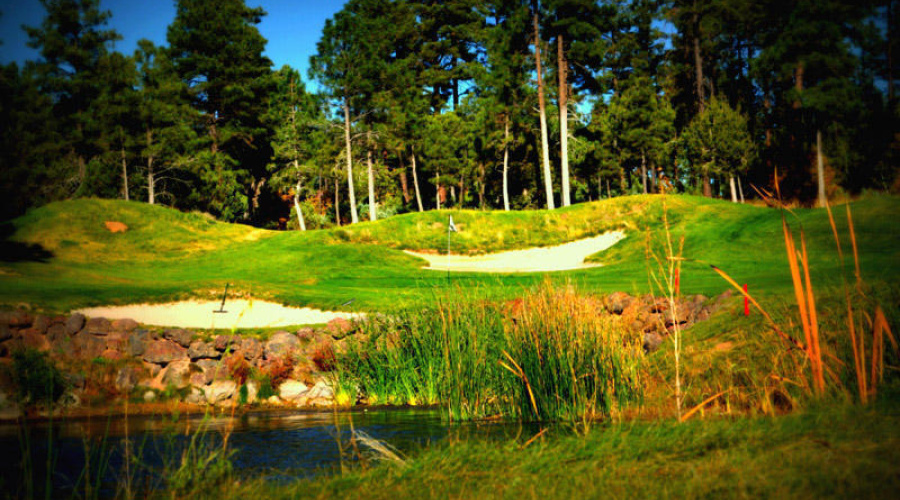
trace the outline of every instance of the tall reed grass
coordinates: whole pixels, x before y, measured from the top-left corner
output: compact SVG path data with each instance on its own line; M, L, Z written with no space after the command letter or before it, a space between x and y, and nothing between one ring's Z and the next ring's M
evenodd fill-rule
M342 387L355 386L371 404L440 404L447 419L459 420L499 417L526 420L575 420L608 416L619 404L640 398L640 339L628 333L618 318L600 314L599 301L580 295L571 286L561 290L545 283L526 292L522 298L506 303L499 303L479 297L463 296L459 290L437 298L434 306L423 309L408 309L392 316L371 319L362 326L361 334L337 355L337 376Z
M802 356L802 362L793 364L793 373L782 374L780 378L788 380L808 394L817 397L838 393L854 396L861 404L866 404L876 395L878 385L884 381L887 359L900 360L900 352L881 304L874 298L861 273L859 253L850 205L846 205L847 225L853 258L854 287L850 285L845 272L845 255L841 245L840 232L830 206L825 204L839 262L846 313L843 323L821 317L817 305L821 300L814 292L810 268L810 255L807 249L805 232L801 224L796 231L788 221L788 216L797 216L781 202L780 193L776 182L776 194L757 190L769 204L780 208L782 215L782 233L794 295L796 316L803 336L790 334L794 322L789 317L790 328L784 328L751 296L722 270L712 266L715 271L752 302L758 311L765 317L771 328L784 342L787 356L792 357L799 352ZM891 344L892 351L885 351L885 336ZM867 337L872 338L867 348Z

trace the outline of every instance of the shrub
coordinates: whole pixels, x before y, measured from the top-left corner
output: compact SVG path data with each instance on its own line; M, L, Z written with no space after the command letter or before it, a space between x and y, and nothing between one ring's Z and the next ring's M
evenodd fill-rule
M28 348L13 353L13 378L21 401L29 403L52 403L59 399L67 388L67 384L61 372L46 354L35 349Z
M322 343L317 346L311 355L311 359L319 371L324 372L329 372L335 369L335 356L333 346L329 343Z

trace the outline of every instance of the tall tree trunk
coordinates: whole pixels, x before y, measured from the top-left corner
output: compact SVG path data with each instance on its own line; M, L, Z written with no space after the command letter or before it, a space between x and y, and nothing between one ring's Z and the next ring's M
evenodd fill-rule
M745 203L744 194L742 188L742 182L740 176L738 176L737 179L739 196L741 204Z
M150 149L153 145L153 130L147 129L147 176L147 203L152 205L156 203L156 179L155 174L153 171L153 153L149 153Z
M424 211L417 175L416 155L413 147L411 154L411 162L415 195L418 209L419 213Z
M697 0L693 1L693 15L692 22L694 31L693 34L693 46L695 70L696 89L698 101L698 110L701 114L705 109L705 100L703 88L703 61L700 46L700 20L697 3Z
M437 210L441 210L441 206L442 196L442 187L440 183L438 183L440 182L436 183L436 208Z
M817 129L816 133L817 147L817 170L818 192L818 203L819 207L824 207L827 205L827 201L825 185L824 168L824 161L823 159L821 129Z
M408 180L406 172L406 167L403 161L403 154L402 150L397 150L400 169L400 177L402 194L404 201L404 203L408 204L412 201L411 195L409 191Z
M558 35L557 40L559 87L559 99L560 139L561 171L562 173L562 206L567 206L571 205L570 192L569 171L567 113L567 62L565 58L563 35Z
M344 112L344 131L345 135L346 163L347 177L349 196L349 201L351 212L351 223L354 224L359 222L357 210L353 179L352 162L352 155L350 133L349 103L345 100L343 108Z
M485 210L485 198L486 176L486 170L485 165L483 161L479 161L478 169L479 169L478 195L479 199L479 207L481 210Z
M504 211L510 211L509 199L508 184L509 150L509 116L507 112L504 118L504 145L503 168L503 195Z
M551 210L555 208L553 193L552 181L549 158L549 153L548 132L546 118L546 107L544 95L544 87L541 64L539 23L537 7L537 1L532 1L533 11L534 49L537 76L541 137L542 161L546 197L547 201L547 208Z
M301 188L301 178L299 170L298 161L295 159L293 163L298 176L297 182L295 188L295 193L293 199L295 210L296 210L299 227L301 231L306 231L306 227L304 218L301 207L299 201L300 194Z
M644 153L642 151L641 158L641 176L642 180L643 194L648 194L648 187L646 162L646 158Z
M703 193L703 196L711 198L713 197L712 192L711 179L709 173L704 173L701 180Z
M123 182L123 192L125 201L130 201L129 193L128 176L126 158L125 150L123 144L120 149L121 157L122 174Z
M337 177L335 179L335 190L334 188L335 196L335 201L334 205L335 209L335 221L337 226L340 227L341 225L341 221L339 211L339 181Z
M735 180L735 175L730 175L729 178L729 182L732 202L736 204L738 200Z
M152 205L155 204L155 174L153 168L153 157L151 154L148 158L148 162L147 167L148 171L147 175L148 187L148 203Z
M608 198L610 198L611 200L612 197L610 185L610 183L608 179L606 181Z
M266 181L266 177L262 177L257 181L251 182L251 186L253 193L251 199L251 213L254 218L258 215L259 199L261 191Z
M377 217L377 209L375 197L375 182L371 148L367 148L367 163L368 185L368 193L369 215L370 221L375 221Z

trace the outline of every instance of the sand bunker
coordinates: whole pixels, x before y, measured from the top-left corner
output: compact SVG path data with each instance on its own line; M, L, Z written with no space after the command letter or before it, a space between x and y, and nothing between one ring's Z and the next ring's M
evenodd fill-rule
M143 324L160 326L205 329L258 328L327 323L336 318L352 319L361 315L357 313L323 311L310 308L295 308L258 300L251 301L240 299L226 301L224 308L225 313L213 313L220 309L221 301L213 302L186 301L163 304L141 304L80 309L73 312L79 312L89 317L103 317L109 319L124 319L129 318Z
M625 237L622 231L611 231L595 237L575 241L556 246L502 252L477 256L451 255L437 255L406 251L406 253L427 260L430 266L425 269L449 271L508 273L561 271L581 269L600 266L602 264L584 263L585 258L593 254L607 249Z

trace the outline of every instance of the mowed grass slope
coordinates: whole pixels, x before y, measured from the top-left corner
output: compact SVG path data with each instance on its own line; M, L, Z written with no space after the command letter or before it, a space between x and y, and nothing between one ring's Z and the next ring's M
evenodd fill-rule
M578 205L550 212L448 211L417 213L325 231L277 232L218 222L204 216L136 202L84 199L49 204L11 222L13 230L3 248L18 248L0 261L0 304L28 303L40 309L61 312L81 306L219 296L227 282L237 293L276 300L284 303L334 309L353 298L354 302L342 309L382 311L432 299L436 289L448 286L447 274L420 269L425 262L402 253L401 249L444 252L447 244L447 218L452 215L459 231L450 238L453 253L479 253L557 244L614 230L622 230L629 236L613 248L592 258L606 267L553 274L553 279L570 280L587 290L605 293L617 290L641 293L650 289L648 270L656 266L647 257L648 243L660 253L665 213L674 239L684 238L685 269L682 281L684 293L718 294L729 287L707 266L714 263L761 294L780 294L791 289L778 210L687 196L634 196ZM895 281L900 260L896 217L900 212L900 199L893 197L871 197L853 204L852 211L866 279ZM841 268L825 210L799 210L788 220L805 228L816 284L839 285ZM451 286L478 287L507 297L544 278L540 275L488 275L455 272ZM833 207L845 255L844 270L852 264L845 208ZM103 226L106 221L122 222L130 228L125 233L112 233Z

